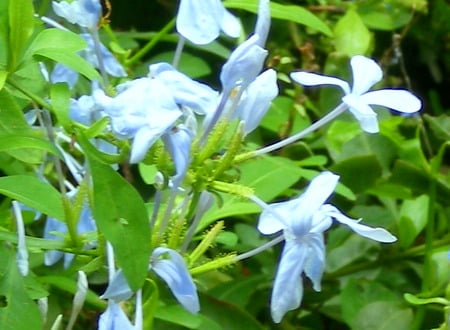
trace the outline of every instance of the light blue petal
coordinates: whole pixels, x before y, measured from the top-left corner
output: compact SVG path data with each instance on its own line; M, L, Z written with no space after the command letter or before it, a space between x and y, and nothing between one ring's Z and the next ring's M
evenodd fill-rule
M376 62L369 58L360 55L352 56L350 63L352 68L353 78L352 94L361 95L366 92L374 85L382 79L382 71L380 67Z
M296 199L290 201L277 203L273 203L264 207L259 219L257 227L259 231L263 234L268 235L276 233L290 226L297 203Z
M339 176L327 171L321 173L312 180L304 192L297 200L296 208L294 212L296 218L291 221L290 228L296 236L301 236L311 231L313 222L314 215L320 208L333 192L339 180Z
M207 44L215 40L219 36L220 30L220 23L224 10L223 6L219 0L204 0L200 1L196 0L181 0L176 21L176 29L183 37L195 44Z
M286 240L274 283L271 300L271 311L272 319L277 323L281 322L282 318L288 311L296 309L300 306L303 295L303 285L301 277L306 259L308 255L308 249L292 240Z
M361 128L366 132L371 133L375 133L379 132L379 127L377 119L377 115L371 108L368 104L364 102L362 98L353 94L349 94L342 98L343 102L349 106L349 111L353 114L360 124Z
M223 32L228 36L234 38L238 38L240 34L241 29L241 25L238 19L226 9L224 9L222 15L222 17L220 21L220 27Z
M265 45L267 38L269 32L271 19L270 12L270 1L268 0L261 0L259 1L258 12L258 16L255 28L255 32L259 37L259 44L262 48Z
M244 132L246 135L257 128L257 127L269 108L273 99L278 95L277 77L275 70L269 69L258 76L248 87L244 93L238 106L236 113L244 122Z
M192 313L197 313L200 309L200 307L197 292L195 285L187 268L182 257L175 251L167 248L166 248L158 247L153 252L151 266L153 271L165 281L180 304L187 310ZM160 259L162 255L167 255L170 259Z
M120 306L120 305L111 300L108 302L108 306L105 312L100 315L98 327L99 330L137 330L132 324Z
M259 35L254 35L248 39L237 47L231 54L227 62L223 66L220 75L220 79L224 91L230 91L237 86L247 87L258 75L262 69L264 61L267 55L267 50L266 50L259 46Z
M164 132L163 130L152 129L147 126L144 126L139 129L134 136L131 148L130 161L131 164L135 164L144 159L147 152L154 143Z
M106 72L112 76L117 77L126 77L127 75L124 69L114 56L104 45L100 43L99 48L101 57L103 62L103 66ZM96 51L95 43L92 35L85 33L79 35L87 41L87 46L81 53L84 58L95 67L99 69L99 63Z
M403 113L412 113L416 112L420 110L422 106L422 102L418 98L408 91L404 90L384 89L380 90L369 92L363 95L359 98L364 102L368 104L383 106Z
M67 1L57 2L53 1L52 4L53 9L57 15L64 18L69 22L73 24L77 24L82 27L85 27L89 29L93 29L97 28L97 25L100 18L102 9L99 0L77 0L70 3L66 2Z
M166 134L162 136L162 140L163 140L166 148L169 152L175 164L176 174L172 178L172 180L174 187L178 187L183 179L185 175L189 165L190 159L190 153L191 143L193 136L191 132L186 128L181 125L172 130Z
M54 67L50 76L50 80L53 84L60 83L60 82L67 83L71 90L74 87L78 80L78 73L65 65L61 63L57 63Z
M343 214L334 206L328 205L327 208L328 208L327 213L336 220L341 223L347 226L352 230L358 234L364 237L369 238L373 240L385 243L389 243L396 242L397 238L384 229L379 227L373 228L359 223L360 220L351 219Z
M166 63L160 63L156 64L150 65L149 70L150 77L154 77L162 81L166 87L170 90L175 102L179 105L184 107L188 107L198 114L203 114L214 111L217 105L218 99L218 92L214 90L207 85L196 81L178 71L170 65Z
M325 247L323 235L322 233L312 233L308 235L307 239L309 250L308 256L305 263L304 268L304 272L313 283L313 288L316 292L321 290L321 281L324 270L325 264Z
M312 73L306 72L294 72L289 75L293 81L299 84L306 86L329 85L335 85L341 87L346 94L350 94L350 88L347 82L338 78Z
M116 271L105 292L100 298L103 299L111 299L118 303L122 301L128 300L133 294L133 293L126 280L123 274L122 270Z

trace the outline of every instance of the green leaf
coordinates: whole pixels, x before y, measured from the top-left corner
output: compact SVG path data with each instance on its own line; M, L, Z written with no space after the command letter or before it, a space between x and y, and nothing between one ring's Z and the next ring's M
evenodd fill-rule
M375 185L376 181L380 178L382 171L380 163L375 155L369 155L365 156L360 156L349 158L333 165L330 169L340 175L341 177L340 181L356 193L365 191Z
M359 313L365 306L373 302L380 301L389 301L393 302L400 301L396 294L378 282L361 279L350 279L341 292L340 296L342 307L342 315L347 324L352 324Z
M419 6L415 6L410 8L400 4L398 0L389 0L385 1L373 0L361 1L356 2L357 6L357 10L365 24L372 29L376 29L380 30L389 31L395 30L405 25L411 21L414 11L419 9ZM418 2L423 0L419 0Z
M390 178L389 179L391 183L399 184L410 189L415 195L428 194L430 189L431 180L434 180L436 185L436 200L443 205L448 205L448 201L450 200L450 187L449 183L443 180L439 180L435 178L431 178L429 173L422 168L415 165L415 164L401 160L396 161Z
M368 54L372 41L372 36L370 32L366 27L357 12L350 8L347 12L337 23L334 30L334 38L336 50L341 53L345 54L350 57L361 54Z
M31 132L31 128L29 127L21 110L15 99L12 96L5 88L0 91L0 102L1 106L0 113L0 132L17 133L23 134Z
M109 166L90 158L89 163L93 179L93 214L99 229L105 236L108 241L113 245L116 258L132 290L137 290L142 286L147 275L147 271L150 257L150 230L149 219L144 202L136 190L122 177Z
M217 324L221 325L222 329L236 329L236 325L239 324L239 329L254 330L263 330L264 328L255 318L244 309L242 309L237 306L231 304L200 293L199 295L202 314L206 316Z
M4 89L3 88L9 73L7 72L9 71L1 70L0 71L0 90Z
M53 28L43 30L39 33L28 48L24 56L24 60L28 60L33 56L41 56L66 65L91 80L95 79L100 80L101 78L98 72L85 60L76 53L81 50L82 50L86 47L86 43L84 39L72 32Z
M51 86L50 94L52 107L55 111L55 114L58 120L58 123L65 128L67 128L71 125L71 121L69 116L70 98L70 93L68 85L65 83L58 83Z
M28 0L11 0L9 3L9 25L10 61L8 65L11 70L14 70L25 45L27 41L32 34L34 29L34 18L33 16L34 10L32 1Z
M181 56L180 61L178 65L178 70L192 78L197 78L209 75L212 72L208 62L204 59L200 57L190 54L187 52L183 52ZM171 62L173 58L174 54L173 52L163 52L151 58L149 62L151 63L164 62ZM145 65L145 68L148 72L148 65Z
M0 242L0 258L2 261L0 264L0 299L6 306L0 306L0 329L41 329L43 322L38 308L36 304L28 295L25 289L24 279L19 273L15 261L15 255L13 251L4 244Z
M50 142L40 138L32 136L27 136L11 134L0 134L0 152L4 151L8 151L18 149L37 149L45 151L61 157L62 157L58 149L52 144Z
M402 307L399 303L383 301L377 301L364 306L356 317L352 325L352 329L377 330L389 330L393 329L398 330L410 330L411 328L413 317L412 309Z
M300 24L304 25L317 30L328 36L332 36L332 32L326 24L316 16L307 10L299 6L291 5L285 5L278 3L272 2L270 3L271 17L273 18L291 21ZM228 8L242 9L256 14L258 10L258 0L228 0L224 1L224 5Z
M14 176L0 177L0 194L2 194L20 202L29 207L64 222L65 216L60 193L52 186L32 176L20 175L12 175Z
M428 217L429 197L426 195L422 195L417 198L412 200L407 200L403 201L400 211L398 229L399 227L399 243L402 248L407 248L412 244L414 240L425 227Z

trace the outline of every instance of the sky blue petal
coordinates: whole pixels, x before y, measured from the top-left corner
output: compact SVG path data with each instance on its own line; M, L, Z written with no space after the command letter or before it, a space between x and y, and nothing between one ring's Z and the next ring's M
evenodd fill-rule
M314 290L319 291L321 290L321 281L324 270L325 264L325 246L324 242L323 233L322 232L318 233L313 233L309 234L307 238L309 251L304 267L304 272L308 278L312 281Z
M170 90L175 102L181 106L190 108L195 112L202 115L215 110L218 100L218 92L214 90L207 85L196 81L178 71L170 65L165 63L150 64L149 71L150 76L158 79L162 81L166 87Z
M102 8L99 0L77 0L70 3L63 1L59 2L53 1L52 6L55 13L59 16L65 18L69 22L90 29L94 29L96 28L102 12Z
M291 222L294 217L293 212L295 210L297 202L296 200L292 200L286 202L274 203L267 205L263 210L259 218L259 221L257 227L259 231L263 234L268 235L276 233L284 229L289 227Z
M60 83L60 82L67 83L71 90L74 87L78 80L79 76L77 72L72 69L61 63L56 63L52 71L50 76L50 80L53 84Z
M260 0L259 2L258 11L258 15L254 33L255 32L259 37L259 44L262 48L265 45L267 38L269 32L271 19L270 12L270 1L268 0Z
M303 285L301 276L308 253L308 249L292 240L286 240L281 259L278 268L273 287L271 302L271 314L274 322L279 323L283 317L288 311L296 309L300 306L303 295Z
M128 300L133 294L133 293L126 280L121 269L115 272L113 277L104 293L100 298L103 299L111 299L118 303L119 302Z
M420 110L422 106L422 102L418 98L408 91L404 90L386 89L381 90L373 91L361 95L361 100L368 104L383 106L400 112L407 113L412 113L416 112Z
M220 79L224 91L230 91L237 86L243 86L243 89L254 80L262 70L263 64L267 54L267 50L263 49L259 44L259 35L253 35L234 50L227 61L223 66L220 75Z
M378 227L374 228L359 223L360 220L351 219L343 214L334 206L328 205L327 213L336 220L341 223L347 226L352 230L358 234L364 237L369 238L373 240L385 243L390 243L394 242L398 239L386 230Z
M197 292L195 285L187 268L182 257L175 251L167 248L159 247L153 251L152 256L151 269L164 280L180 304L187 310L192 313L197 313L200 309L200 307ZM164 255L170 257L167 259L160 259Z
M327 76L319 74L306 72L294 72L289 75L293 81L299 84L306 86L329 85L335 85L341 87L346 94L350 94L350 88L349 84L345 81L338 78L332 77Z
M356 55L351 58L350 63L352 68L353 78L352 94L361 95L366 92L374 85L382 79L382 71L379 65L373 60L369 58L360 55Z
M117 77L126 77L127 75L125 70L110 51L102 44L100 42L99 48L101 57L103 62L103 66L106 72L112 76ZM100 68L98 59L94 40L91 34L84 33L79 35L87 41L87 47L80 53L84 58L96 68Z
M278 95L277 77L275 70L269 69L260 74L248 87L245 91L237 108L236 113L244 122L244 132L246 135L256 129L269 108L273 99Z
M193 134L186 128L180 125L166 134L162 136L162 140L163 140L166 148L169 152L175 164L176 174L172 178L172 180L174 187L178 187L183 179L187 171L190 161L190 153L191 143L193 138Z
M177 16L176 25L177 31L185 38L195 44L207 44L215 40L219 36L220 30L220 24L224 9L220 0L204 0L200 1L196 0L181 0Z
M222 17L220 21L220 27L223 32L228 36L234 38L238 38L240 34L241 30L241 25L238 19L226 9L224 9L223 12Z
M379 128L378 124L377 115L368 104L363 101L362 97L353 94L349 94L342 98L343 102L349 106L349 111L353 114L360 124L361 128L366 132L371 133L375 133L379 132Z
M120 306L120 305L109 299L107 308L104 313L100 315L98 326L98 330L138 330L132 324Z

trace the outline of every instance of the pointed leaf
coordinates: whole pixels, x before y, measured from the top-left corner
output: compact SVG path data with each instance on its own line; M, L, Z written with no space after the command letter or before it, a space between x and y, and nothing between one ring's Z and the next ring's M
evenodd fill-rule
M13 251L7 247L4 243L0 243L0 258L2 261L0 264L0 299L3 303L0 307L0 329L41 329L42 325L42 319L38 308L35 302L27 294L24 283L24 279L18 272L15 262L15 257Z
M147 275L147 271L150 258L150 229L149 220L145 205L141 197L135 189L122 177L109 166L101 163L91 158L89 163L93 179L94 192L93 197L93 213L99 229L113 246L118 263L124 274L131 289L135 291L142 286Z
M32 1L28 0L16 0L12 1L9 1L9 27L10 59L9 68L14 69L17 63L17 60L20 56L23 50L25 44L33 32L34 28L34 18L33 16L34 10Z
M65 217L60 193L51 185L31 176L21 175L13 175L15 176L0 177L0 194L2 194L16 200L33 209L49 216L63 221Z

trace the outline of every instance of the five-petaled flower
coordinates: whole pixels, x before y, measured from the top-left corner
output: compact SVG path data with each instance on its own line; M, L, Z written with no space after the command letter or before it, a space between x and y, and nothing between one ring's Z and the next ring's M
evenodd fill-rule
M415 96L406 90L388 89L384 89L373 91L368 91L371 87L382 79L382 71L378 64L373 60L363 56L359 55L352 57L351 62L353 77L353 85L351 89L347 82L337 78L313 73L303 72L297 72L291 73L291 78L296 82L305 86L326 85L336 85L342 88L346 95L341 99L348 107L350 111L356 118L359 122L363 130L369 133L375 133L379 132L378 122L376 116L370 105L377 105L386 107L404 113L413 113L421 110L421 101Z
M264 234L273 234L282 230L285 238L285 244L274 283L271 301L271 312L274 322L280 322L285 313L299 307L303 296L303 287L300 277L303 272L312 281L314 290L321 291L321 278L323 273L325 260L325 249L323 232L331 226L333 219L347 226L359 235L381 242L393 242L397 239L383 228L373 228L360 224L358 220L351 219L344 215L335 206L324 204L333 191L340 177L330 172L323 172L312 181L304 193L295 199L285 202L271 204L265 208L260 217L257 229Z

